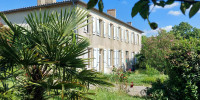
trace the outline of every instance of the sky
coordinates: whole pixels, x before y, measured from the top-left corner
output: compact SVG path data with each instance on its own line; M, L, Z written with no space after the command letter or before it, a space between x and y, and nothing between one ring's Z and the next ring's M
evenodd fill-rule
M187 22L191 25L195 27L200 28L200 11L194 16L191 18L190 19L188 15L189 11L186 11L186 15L183 15L180 10L180 2L175 2L174 4L166 6L164 8L156 6L154 8L152 4L150 7L151 11L150 17L149 18L151 22L156 22L158 23L158 27L164 29L168 31L170 31L174 25L177 25L182 22ZM125 22L132 22L133 27L137 28L145 32L142 34L148 36L153 36L157 35L157 30L151 30L150 26L148 24L147 20L142 19L140 15L139 14L137 15L133 18L131 16L131 12L132 8L134 5L138 0L103 0L104 4L104 12L107 12L108 9L116 9L117 12L116 13L117 18ZM26 7L32 6L36 6L37 4L37 0L1 0L0 7L0 11L4 11L9 10ZM90 0L81 0L87 3ZM57 2L64 1L62 0L57 0Z

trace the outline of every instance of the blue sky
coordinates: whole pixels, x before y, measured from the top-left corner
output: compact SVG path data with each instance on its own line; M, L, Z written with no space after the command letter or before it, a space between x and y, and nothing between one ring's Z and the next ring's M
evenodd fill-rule
M188 16L188 10L184 16L179 10L180 4L181 3L177 2L172 5L164 7L165 8L158 7L154 7L151 13L150 17L150 21L158 23L159 27L165 29L169 31L174 25L178 25L181 22L187 22L193 26L200 28L200 12L198 12L195 16L190 19ZM109 9L116 9L117 11L117 18L125 22L132 22L133 26L145 32L144 35L149 36L158 34L156 30L151 30L146 20L143 20L139 15L139 13L136 17L132 18L131 15L131 10L137 0L103 0L104 2L104 12L106 12L108 8ZM24 7L33 6L37 5L37 0L1 0L0 7L0 11L2 11L20 8ZM90 0L83 0L84 2L88 2ZM57 2L62 1L64 0L57 0ZM149 7L152 9L153 5L152 7Z

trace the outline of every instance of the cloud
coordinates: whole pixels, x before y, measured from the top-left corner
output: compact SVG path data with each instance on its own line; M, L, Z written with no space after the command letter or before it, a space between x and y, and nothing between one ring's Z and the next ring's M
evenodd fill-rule
M159 9L169 9L179 6L181 4L178 2L176 2L170 5L166 5L164 8L160 6L156 6L152 5L151 4L150 9L154 9L151 11L154 12Z
M179 11L175 11L171 10L167 13L171 15L177 16L181 15L181 12Z
M149 37L150 36L154 36L158 35L158 31L161 29L163 29L167 31L168 33L171 29L172 31L172 25L167 25L169 26L162 27L158 29L154 30L144 30L143 36L144 35L145 35Z
M128 2L124 0L122 1L122 5L123 3L124 5L128 4Z

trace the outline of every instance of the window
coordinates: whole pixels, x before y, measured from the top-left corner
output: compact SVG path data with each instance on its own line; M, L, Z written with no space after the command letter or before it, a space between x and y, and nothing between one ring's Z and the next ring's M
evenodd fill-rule
M108 49L108 67L112 66L111 65L111 51L112 50Z
M96 34L96 29L95 18L94 17L92 18L93 24L93 34Z
M127 31L125 29L125 43L127 40Z
M107 67L107 52L105 48L104 50L104 61L103 59L104 63L104 68Z
M84 33L89 33L89 27L90 27L88 23L89 23L90 19L89 20L90 16L89 14L86 18L87 19L85 23L83 24L87 24L84 28Z
M96 19L97 29L97 35L101 36L100 35L100 27L101 27L99 18Z
M123 41L124 36L124 32L122 28L121 29L121 41Z
M131 43L134 43L134 33L132 31L131 36Z
M115 41L116 37L116 26L114 26L113 31L114 36L113 34L114 38L113 38Z
M124 58L123 49L121 52L121 63L123 67L124 64Z
M131 65L135 64L134 63L134 52L132 52L131 57Z
M119 40L119 30L120 28L118 26L116 31L118 32L116 32L117 36L117 40Z
M106 24L104 20L103 22L103 32L105 38L106 36Z
M93 68L97 71L99 71L99 52L100 52L98 48L94 48L93 55L94 60L93 61Z
M135 46L137 43L137 35L136 32L134 38L135 36Z
M109 22L108 27L108 37L111 38L111 24Z

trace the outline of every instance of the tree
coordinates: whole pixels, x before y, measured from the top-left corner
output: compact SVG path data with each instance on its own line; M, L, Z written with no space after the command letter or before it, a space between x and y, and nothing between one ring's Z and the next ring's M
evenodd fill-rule
M78 99L83 98L87 99L86 94L90 84L111 85L111 84L105 81L101 74L92 70L86 70L86 62L90 59L83 59L79 57L88 52L86 50L89 45L88 39L75 33L74 31L77 30L77 26L81 26L88 19L84 19L87 17L88 13L80 8L73 8L71 9L66 9L59 12L54 12L46 11L37 13L37 12L30 13L25 19L29 27L22 27L18 25L10 23L5 15L1 13L0 14L1 17L8 26L9 26L10 30L5 33L0 33L0 54L3 58L0 61L0 67L6 70L1 71L6 75L8 71L12 73L8 76L4 76L8 85L8 80L12 79L14 84L11 88L11 94L15 96L6 96L8 100L16 96L20 98L24 100L44 100L48 98L56 97L63 100L66 99Z
M143 39L143 44L142 48L141 53L144 57L143 61L140 61L140 67L146 67L146 65L149 65L155 68L160 71L167 71L165 70L167 66L167 64L166 59L167 55L172 51L170 50L172 45L173 45L174 41L176 41L175 36L172 34L170 34L164 30L160 30L158 36L155 37L143 38L144 40Z
M181 2L180 8L181 12L185 15L185 11L188 9L190 11L189 13L189 17L191 18L197 13L200 8L200 2L197 0L138 0L138 2L136 2L132 9L131 15L132 17L136 16L139 12L140 15L144 20L148 20L148 22L150 26L152 29L156 29L158 27L157 23L153 22L150 22L149 17L150 14L153 8L151 10L150 7L152 5L156 6L165 7L167 5L171 5L175 2ZM88 5L87 3L87 7L88 9L93 8L98 2L99 11L102 12L104 7L103 2L103 0L89 0ZM191 10L190 8L191 6Z
M192 26L186 22L182 22L178 25L174 25L176 26L172 27L172 30L170 32L176 36L176 38L184 38L188 39L192 37L195 38L199 38L200 36L200 29L197 28Z

